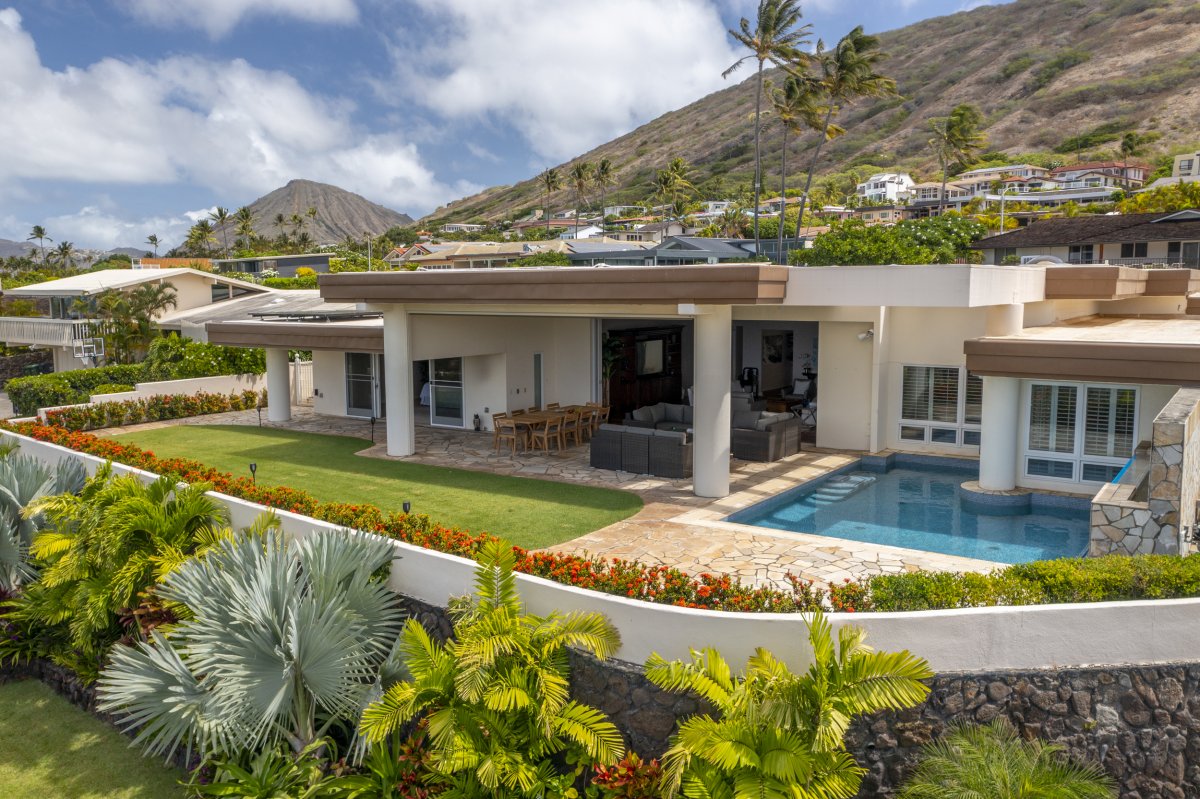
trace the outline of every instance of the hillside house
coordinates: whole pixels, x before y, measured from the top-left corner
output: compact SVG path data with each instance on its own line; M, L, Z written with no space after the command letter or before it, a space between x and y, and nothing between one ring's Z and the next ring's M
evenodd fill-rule
M971 247L984 251L984 262L1000 264L1012 262L1026 256L1042 255L1053 256L1068 264L1098 264L1175 266L1200 270L1200 210L1178 212L1068 217L1035 221L1020 229L979 240Z
M329 273L331 260L336 256L330 253L309 253L293 255L269 255L244 258L214 259L213 264L214 271L221 273L242 273L257 275L270 271L276 272L279 277L295 277L299 268L307 268L319 273Z
M905 198L915 182L908 173L879 173L871 176L856 186L856 195L873 204L880 204L897 202Z

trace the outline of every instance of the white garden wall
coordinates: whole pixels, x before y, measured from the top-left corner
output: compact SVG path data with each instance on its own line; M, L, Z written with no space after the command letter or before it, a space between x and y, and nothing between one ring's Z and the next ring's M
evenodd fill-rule
M1170 600L970 609L908 613L829 614L834 627L859 626L866 629L871 646L884 650L908 649L927 659L936 672L1038 669L1092 665L1140 665L1194 660L1200 649L1200 599ZM732 662L741 663L759 646L771 649L797 668L807 663L804 618L799 614L724 613L652 604L566 586L532 576L518 575L519 586L531 612L594 610L606 614L621 632L622 644L617 659L641 664L652 651L669 658L687 658L689 648L716 647ZM395 541L398 558L389 583L394 590L427 603L444 605L449 597L472 591L472 561ZM0 438L20 444L22 452L52 464L65 457L79 457L91 473L102 463L99 459L2 430ZM266 508L240 499L214 494L229 510L234 527L248 526ZM287 533L298 536L336 526L292 513L275 511ZM150 482L156 475L115 464L115 471L133 473Z

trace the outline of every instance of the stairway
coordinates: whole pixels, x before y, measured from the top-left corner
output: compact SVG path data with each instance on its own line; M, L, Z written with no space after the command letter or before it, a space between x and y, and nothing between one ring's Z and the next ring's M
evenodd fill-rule
M876 480L876 476L865 474L850 475L833 477L823 483L810 497L814 505L821 506L828 505L842 500L871 484Z

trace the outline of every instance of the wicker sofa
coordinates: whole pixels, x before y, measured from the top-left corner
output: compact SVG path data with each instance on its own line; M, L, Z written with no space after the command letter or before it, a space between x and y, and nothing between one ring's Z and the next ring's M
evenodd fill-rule
M738 410L731 413L731 454L738 459L763 462L772 462L799 452L801 445L800 435L803 425L792 412L775 413L757 410ZM693 410L691 406L666 403L659 403L652 406L645 406L630 413L623 423L625 427L670 431L691 430L693 421Z
M670 478L686 478L692 476L692 437L685 432L625 425L603 424L592 437L590 447L590 465L596 468L624 471Z

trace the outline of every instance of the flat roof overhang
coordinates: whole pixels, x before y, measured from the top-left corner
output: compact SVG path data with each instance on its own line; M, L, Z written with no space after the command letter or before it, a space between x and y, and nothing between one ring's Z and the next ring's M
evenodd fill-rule
M327 300L369 303L458 304L520 303L526 305L585 304L631 304L671 305L678 304L737 305L783 304L790 267L760 264L714 264L671 267L655 266L572 267L343 273L319 276L320 295Z
M383 324L315 323L276 321L256 322L213 322L206 326L209 343L240 347L258 347L306 350L363 352L383 352Z
M1091 317L1080 321L1027 329L1016 335L967 340L964 345L967 371L984 376L1004 376L1031 379L1200 386L1200 320L1183 318L1125 318Z

